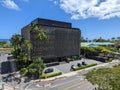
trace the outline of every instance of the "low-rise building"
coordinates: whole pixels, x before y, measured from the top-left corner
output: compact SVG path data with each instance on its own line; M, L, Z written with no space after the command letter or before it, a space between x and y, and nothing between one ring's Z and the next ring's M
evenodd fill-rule
M45 59L52 59L61 60L63 58L69 57L77 55L81 54L80 53L80 29L78 28L72 28L72 24L71 23L58 21L45 19L37 18L28 25L23 28L22 29L22 33L21 33L24 38L24 39L28 40L32 43L33 47L33 48L29 53L30 57L32 58L37 57L41 57ZM41 29L46 30L48 36L48 40L47 41L43 41L36 39L36 33L31 33L30 30L30 25L31 23L35 23L39 25Z

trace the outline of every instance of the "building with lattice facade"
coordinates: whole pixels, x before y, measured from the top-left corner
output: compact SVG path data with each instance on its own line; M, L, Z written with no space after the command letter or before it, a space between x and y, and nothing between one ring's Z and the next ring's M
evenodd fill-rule
M33 46L33 49L27 53L29 54L31 58L37 57L41 57L47 59L52 59L54 58L59 59L63 58L68 57L79 55L80 51L80 34L81 36L80 29L78 28L72 28L72 27L71 23L58 21L45 19L38 18L33 21L30 23L35 23L39 25L41 29L46 30L48 36L48 40L46 41L42 41L36 38L37 34L38 33L31 33L30 30L30 24L26 26L23 29L22 27L21 33L24 38L24 39L29 40L30 40Z

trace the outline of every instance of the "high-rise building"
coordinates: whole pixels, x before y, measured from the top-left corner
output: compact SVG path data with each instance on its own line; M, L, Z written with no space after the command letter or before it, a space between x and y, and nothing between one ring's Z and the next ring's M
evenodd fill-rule
M45 19L37 18L28 25L23 28L22 27L21 33L24 39L28 40L32 43L33 47L33 49L27 53L29 54L31 58L37 57L41 57L45 59L55 59L59 60L63 58L79 55L80 51L80 34L81 36L80 29L78 28L72 28L72 27L71 23L58 21ZM31 23L34 23L39 25L42 30L46 30L48 36L48 40L46 41L42 41L36 38L37 34L38 33L31 33L30 31L30 27Z

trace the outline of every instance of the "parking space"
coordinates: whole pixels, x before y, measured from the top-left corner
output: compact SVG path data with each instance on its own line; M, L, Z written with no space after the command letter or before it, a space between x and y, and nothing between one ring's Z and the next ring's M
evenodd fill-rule
M82 64L82 62L86 62L84 63L89 64L95 63L100 64L103 62L96 61L91 59L82 59L80 60L72 61L68 63L61 64L56 66L50 66L57 69L63 72L64 73L69 73L72 65L77 66L78 63Z

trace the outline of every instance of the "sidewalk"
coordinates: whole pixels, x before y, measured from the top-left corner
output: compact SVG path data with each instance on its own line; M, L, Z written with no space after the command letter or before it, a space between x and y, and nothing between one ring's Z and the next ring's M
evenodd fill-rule
M9 85L4 83L3 86L4 84L3 89L4 90L20 90L17 88L15 88Z

